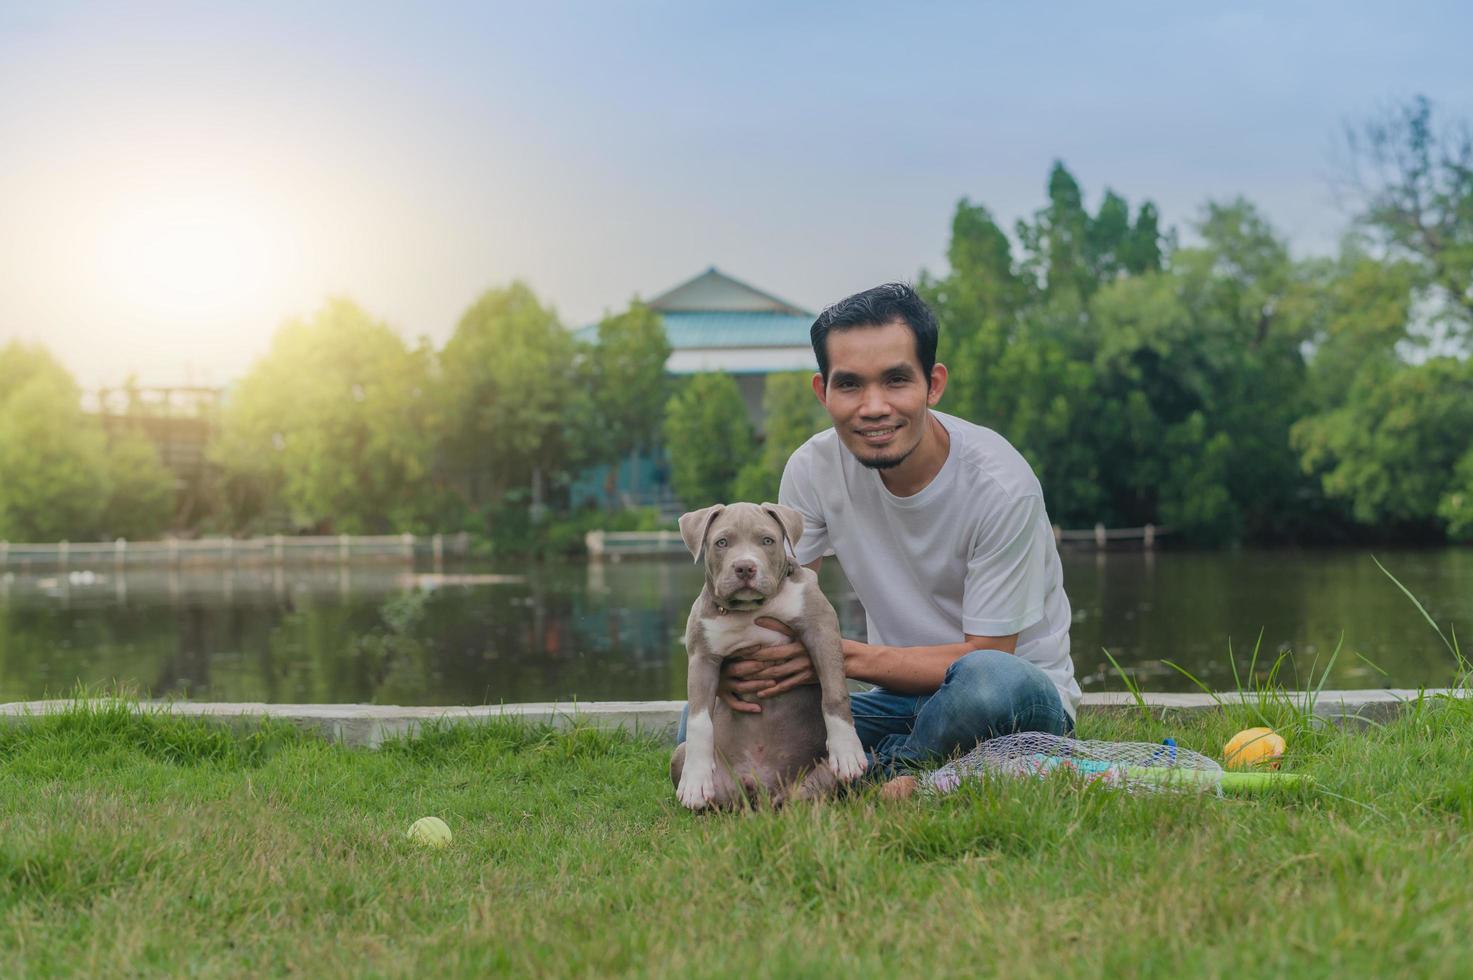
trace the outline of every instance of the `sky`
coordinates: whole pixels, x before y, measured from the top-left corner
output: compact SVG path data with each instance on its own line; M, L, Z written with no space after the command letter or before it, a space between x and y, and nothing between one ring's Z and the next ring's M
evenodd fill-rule
M1335 192L1344 128L1424 93L1444 120L1473 120L1472 5L1449 3L834 3L372 3L104 4L0 0L0 339L44 343L90 388L136 376L144 384L227 384L247 371L283 322L310 316L330 296L347 296L407 337L443 342L481 291L521 278L572 327L671 287L712 265L811 310L879 282L942 272L951 215L960 198L985 204L1008 226L1040 207L1051 162L1064 160L1095 207L1108 186L1136 205L1150 198L1185 239L1204 202L1243 195L1261 207L1298 255L1333 252L1351 213Z

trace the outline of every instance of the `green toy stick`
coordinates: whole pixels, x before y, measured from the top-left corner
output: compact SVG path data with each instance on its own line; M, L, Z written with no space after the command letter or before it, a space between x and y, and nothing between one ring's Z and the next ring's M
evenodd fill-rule
M1126 767L1126 777L1165 787L1185 788L1193 786L1204 788L1220 787L1224 792L1239 795L1250 795L1296 788L1312 784L1312 777L1302 774L1261 771L1216 771L1138 767Z

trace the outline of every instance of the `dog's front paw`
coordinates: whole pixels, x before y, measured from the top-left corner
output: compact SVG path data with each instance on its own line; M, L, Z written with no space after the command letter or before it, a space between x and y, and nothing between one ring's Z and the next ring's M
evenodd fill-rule
M677 796L682 805L693 811L703 809L714 800L716 792L716 766L695 766L687 765L682 773L677 792Z
M863 774L867 766L867 759L856 733L851 729L846 732L830 737L827 744L828 766L841 783L853 782Z

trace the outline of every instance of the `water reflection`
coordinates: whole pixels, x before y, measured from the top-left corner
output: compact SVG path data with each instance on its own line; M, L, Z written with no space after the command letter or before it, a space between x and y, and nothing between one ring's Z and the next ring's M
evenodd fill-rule
M151 571L80 570L39 576L0 573L0 701L68 693L74 684L123 684L144 693L236 701L438 704L683 697L685 679L684 622L700 583L700 568L686 561L543 565L506 578L495 569L458 569L446 576L371 566ZM1165 664L1173 660L1214 687L1232 686L1229 645L1243 671L1261 631L1260 669L1290 650L1283 677L1303 684L1315 663L1322 669L1343 632L1344 644L1329 681L1331 687L1440 686L1452 680L1452 657L1413 607L1364 553L1243 551L1227 553L1065 553L1066 584L1076 613L1071 642L1084 689L1122 689L1102 651L1107 648L1148 690L1190 690L1193 683ZM1379 555L1443 625L1473 621L1473 551L1449 549ZM863 637L864 615L838 568L831 563L823 571L824 588L839 609L845 635Z

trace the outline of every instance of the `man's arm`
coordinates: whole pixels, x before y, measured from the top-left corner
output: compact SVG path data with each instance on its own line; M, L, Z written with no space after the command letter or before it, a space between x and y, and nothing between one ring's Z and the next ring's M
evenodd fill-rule
M978 636L968 634L960 643L912 647L897 647L876 645L850 640L844 640L845 672L848 677L879 685L897 693L918 694L933 694L944 682L946 672L956 660L979 649L992 649L1011 654L1015 652L1018 634L1003 636ZM762 697L770 696L795 685L780 684L758 693Z
M958 659L978 649L994 649L1010 654L1015 653L1018 633L1005 636L965 635L961 643L914 647L895 647L875 645L848 639L843 640L846 675L851 678L878 685L900 693L929 694L937 690L944 681L947 669ZM759 692L759 696L770 696L798 685L783 683ZM821 557L805 566L817 572L822 563Z
M978 649L994 649L1011 654L1016 651L1017 633L1005 636L965 635L960 643L913 647L882 646L846 639L843 643L846 677L879 685L898 693L931 694L943 684L947 669L958 659ZM800 644L790 643L766 647L747 653L744 659L728 661L724 666L721 693L722 699L737 710L748 712L760 710L757 705L741 701L734 695L743 694L766 698L802 685L817 683L806 651ZM768 619L763 625L792 634L783 624ZM820 557L805 566L817 572L822 562Z

